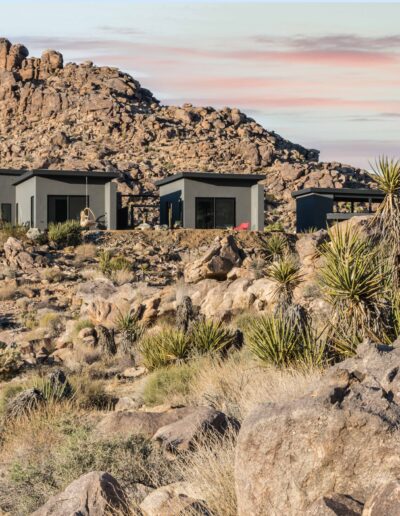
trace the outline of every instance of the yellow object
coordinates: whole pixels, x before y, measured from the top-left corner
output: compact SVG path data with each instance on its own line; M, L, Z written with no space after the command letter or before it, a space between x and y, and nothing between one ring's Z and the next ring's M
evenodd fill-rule
M96 218L93 212L90 208L86 207L81 211L80 216L80 224L82 228L87 228L96 225Z

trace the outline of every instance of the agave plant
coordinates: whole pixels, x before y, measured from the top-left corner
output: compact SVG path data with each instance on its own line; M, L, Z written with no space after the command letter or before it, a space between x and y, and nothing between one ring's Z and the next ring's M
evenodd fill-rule
M227 349L233 342L235 338L235 333L224 326L221 321L217 322L210 320L198 320L192 327L190 334L191 345L194 352L199 354L216 353L220 353Z
M293 293L295 289L302 281L303 276L301 274L299 266L292 256L286 255L273 262L267 270L267 276L276 284L275 293L274 293L280 306L284 307L290 305L293 299Z
M381 312L389 292L390 270L380 258L379 249L373 246L371 241L361 235L360 231L349 226L344 227L337 225L328 231L330 241L322 243L319 251L324 261L319 273L319 281L325 297L335 310L336 321L343 320L349 325L354 333L360 331L364 335L371 331L380 332Z

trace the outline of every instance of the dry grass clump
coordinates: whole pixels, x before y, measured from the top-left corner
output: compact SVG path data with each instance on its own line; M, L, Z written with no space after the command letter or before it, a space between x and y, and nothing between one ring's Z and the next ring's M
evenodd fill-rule
M236 440L237 436L235 430L230 430L223 437L213 434L202 439L196 448L196 452L187 456L181 464L181 471L184 480L195 486L204 500L211 514L218 516L237 516L237 507L234 477L234 467Z
M18 287L16 282L14 281L10 281L12 282L4 282L0 287L0 301L3 301L10 300L14 299L18 291Z
M64 275L62 271L57 267L51 267L53 268L48 268L44 269L41 273L41 276L42 280L46 280L50 283L57 283L62 281L64 277Z
M75 248L75 264L79 264L83 263L87 261L91 261L95 259L97 255L97 247L92 243L87 243L79 245Z
M51 496L61 491L70 483L81 475L94 470L104 470L115 476L125 489L137 482L156 487L180 480L180 475L175 464L168 462L159 450L153 447L149 441L138 437L124 438L98 438L94 432L93 424L84 412L72 406L70 402L50 404L14 422L6 427L0 452L0 462L6 466L0 487L0 506L12 514L29 514L38 508Z
M134 272L128 269L123 269L119 270L115 270L111 272L111 279L116 285L121 286L127 283L131 283L135 280L135 276Z

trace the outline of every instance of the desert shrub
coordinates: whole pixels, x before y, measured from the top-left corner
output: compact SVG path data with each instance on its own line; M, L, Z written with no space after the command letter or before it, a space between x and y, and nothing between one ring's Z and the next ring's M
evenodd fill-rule
M349 226L343 227L335 226L329 230L330 241L322 243L319 251L324 260L319 273L319 280L323 294L334 310L333 322L335 326L346 326L349 333L354 334L358 332L362 335L368 336L373 333L381 337L390 289L391 270L386 262L382 260L379 248L368 239L362 236L359 231Z
M75 322L73 330L73 333L76 337L80 332L80 331L86 328L93 328L94 326L93 322L91 320L87 319L80 319Z
M278 221L276 222L270 223L265 226L264 228L264 232L268 233L269 232L282 232L284 231L284 227L282 223Z
M114 406L116 401L114 396L106 392L104 382L100 380L95 380L90 377L89 374L80 374L82 375L71 376L69 379L71 385L74 393L73 402L76 407L87 410L109 410Z
M14 281L10 282L4 283L3 284L0 288L0 301L2 301L14 299L18 291L17 283Z
M70 483L81 475L91 471L107 471L118 479L123 487L127 488L137 482L156 487L181 479L176 465L166 461L161 451L143 438L134 436L130 438L100 438L94 434L92 425L81 411L68 409L62 404L58 404L39 409L30 418L22 419L9 427L3 438L4 443L0 453L0 460L7 463L8 469L0 487L0 505L13 514L30 514L47 500L52 495L61 491Z
M216 322L212 320L198 320L192 327L189 336L192 351L196 354L220 353L227 349L233 342L235 338L235 333L231 330L223 325L221 321Z
M10 380L18 374L21 369L23 364L20 352L17 349L0 347L0 381Z
M57 283L62 281L64 277L64 275L62 271L57 267L54 267L50 268L46 268L41 274L42 279L46 280L51 283Z
M184 332L175 330L171 328L166 328L159 331L150 333L144 336L140 343L139 349L142 357L143 363L150 371L176 362L180 362L186 360L190 354L190 344L188 339Z
M109 276L118 271L131 271L132 265L130 261L123 256L113 256L111 252L106 250L104 250L99 253L99 267L102 273Z
M283 256L287 253L288 249L288 241L285 235L277 233L271 235L267 238L261 238L262 251L264 252L265 256L268 260L274 261Z
M58 313L52 312L45 312L38 320L38 326L47 330L53 333L61 333L64 328L64 324L62 315Z
M135 278L135 276L134 272L128 269L124 269L120 270L116 270L112 271L111 275L111 279L115 284L119 286L124 285L124 284L133 282Z
M83 243L85 244L78 245L75 250L75 260L77 263L81 263L86 261L90 261L95 259L97 255L97 247L92 243Z
M179 364L161 368L151 373L146 382L143 393L143 398L146 405L157 405L165 403L173 403L175 399L180 399L189 394L191 386L190 384L198 373L200 365L199 361L194 360L187 363Z
M0 245L3 245L9 237L13 237L20 240L24 238L28 229L27 226L19 225L13 225L10 223L0 223Z
M6 384L1 388L0 393L0 417L3 415L9 401L11 400L25 388L23 384L15 384L11 382Z
M48 230L48 235L49 241L56 245L58 247L76 246L80 244L82 240L82 230L79 221L74 220L70 220L62 223L50 223Z

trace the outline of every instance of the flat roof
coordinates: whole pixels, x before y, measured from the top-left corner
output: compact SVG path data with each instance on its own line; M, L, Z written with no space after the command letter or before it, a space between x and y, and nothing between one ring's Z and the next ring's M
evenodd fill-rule
M103 179L114 179L119 177L119 174L114 172L90 171L76 171L54 170L50 170L45 169L41 170L35 170L23 171L21 175L14 185L17 185L31 178L36 176L45 177L56 177L60 178L67 177L96 178Z
M204 172L182 172L167 177L162 179L155 182L156 186L161 186L182 179L194 179L207 181L208 180L212 180L216 181L221 180L243 180L256 183L262 180L267 176L263 175L250 174L230 173L220 173L212 172L214 173Z
M26 172L26 170L22 170L4 169L0 169L0 175L15 176L17 177L20 176Z
M345 197L350 198L354 197L363 198L372 198L383 199L384 195L385 195L382 191L368 188L306 188L308 189L303 189L292 192L291 194L294 198L308 195L312 194L331 195L335 198L340 198Z

